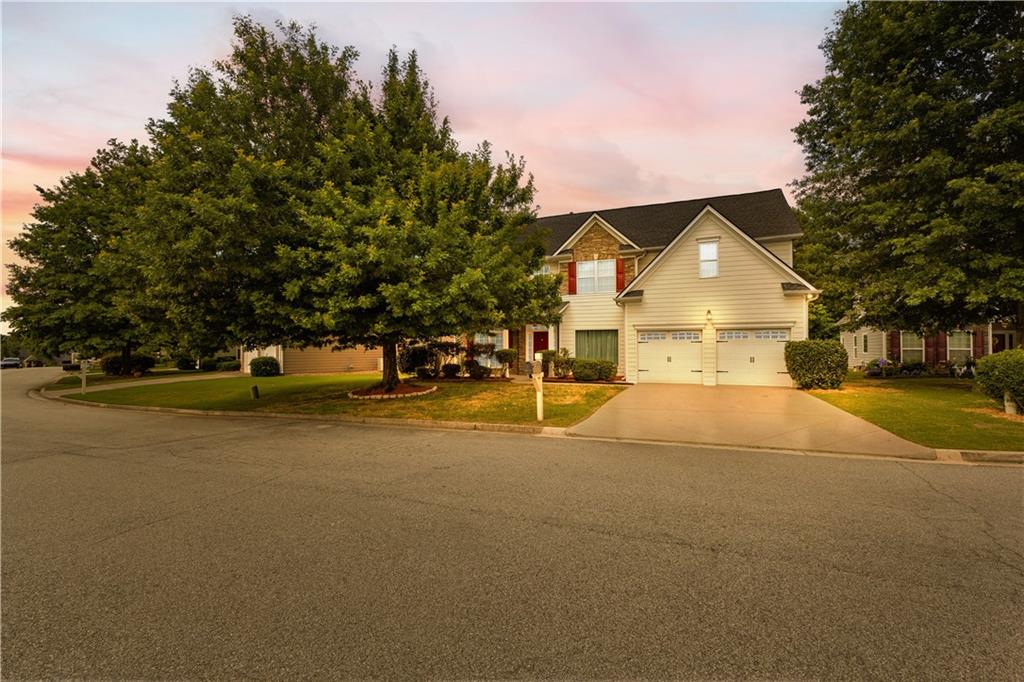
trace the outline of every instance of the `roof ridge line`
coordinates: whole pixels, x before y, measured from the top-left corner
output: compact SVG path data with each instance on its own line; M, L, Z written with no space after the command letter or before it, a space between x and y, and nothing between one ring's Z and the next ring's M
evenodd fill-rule
M704 197L699 197L688 199L683 199L668 201L615 207L596 210L580 211L571 211L559 214L538 216L537 220L561 217L572 215L588 215L599 214L605 211L612 211L660 206L690 202L709 201L713 200L739 196L743 196L773 192L782 192L782 188L777 187L768 189L734 193Z

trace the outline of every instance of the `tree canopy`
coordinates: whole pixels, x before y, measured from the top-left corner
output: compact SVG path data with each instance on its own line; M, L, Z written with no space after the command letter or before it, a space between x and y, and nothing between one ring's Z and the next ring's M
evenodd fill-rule
M232 346L296 345L381 346L385 352L385 384L397 383L396 345L404 340L470 333L528 321L550 322L561 304L555 277L535 277L544 250L528 226L535 220L533 183L521 158L496 163L486 142L470 153L460 150L413 52L403 58L392 48L377 89L354 76L355 51L322 43L314 29L280 22L273 29L239 16L230 55L173 86L166 117L148 122L151 148L111 144L124 158L117 164L100 159L87 174L69 176L58 190L45 192L34 224L17 240L16 251L30 263L12 271L17 282L11 318L18 329L54 341L54 350L81 350L110 343L127 344L132 334L144 334L197 356ZM75 336L65 332L67 318L87 317L86 305L103 307L111 322ZM74 266L74 289L63 293L70 267L60 261L62 252L83 253ZM131 175L116 192L96 178L115 172ZM93 261L105 247L109 252L98 270ZM102 299L84 295L95 286ZM109 286L103 277L119 273Z
M796 255L797 265L824 289L825 320L845 317L847 324L925 331L957 329L1015 313L1024 298L1024 50L1024 7L1019 3L855 3L843 9L821 46L827 61L826 75L800 92L808 115L794 130L805 154L807 173L797 184L798 202L807 235Z

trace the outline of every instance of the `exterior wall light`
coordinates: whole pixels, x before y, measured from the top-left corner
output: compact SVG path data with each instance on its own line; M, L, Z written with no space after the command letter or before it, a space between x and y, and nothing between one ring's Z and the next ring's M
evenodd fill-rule
M709 308L706 313L706 319L709 324L712 320L712 313Z

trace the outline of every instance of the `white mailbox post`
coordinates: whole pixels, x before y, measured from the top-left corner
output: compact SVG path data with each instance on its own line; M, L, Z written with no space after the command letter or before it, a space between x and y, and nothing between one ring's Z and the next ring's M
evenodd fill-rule
M531 366L531 378L534 385L536 396L537 422L542 422L544 418L543 399L543 354L539 352L534 354L534 361Z

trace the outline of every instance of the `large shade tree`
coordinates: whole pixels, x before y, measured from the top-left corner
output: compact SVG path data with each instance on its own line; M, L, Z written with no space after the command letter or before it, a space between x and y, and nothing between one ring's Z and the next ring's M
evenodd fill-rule
M9 265L8 291L15 305L4 312L4 317L27 344L47 355L76 352L88 355L118 351L125 358L135 349L154 340L155 328L145 323L145 316L119 305L119 299L141 287L140 270L128 259L123 258L125 236L139 227L139 211L146 198L146 185L152 173L152 156L150 150L134 141L126 144L112 140L95 155L86 171L70 173L53 188L37 188L42 201L33 208L32 220L9 244L23 262Z
M847 324L925 331L954 329L1015 313L1024 298L1024 7L1020 3L854 3L843 9L821 46L827 61L826 76L801 90L808 116L794 129L806 155L807 175L797 183L798 199L807 235L796 256L798 264L826 289L824 319L845 317Z
M373 160L375 167L362 186L350 180L349 159L352 142L334 138L321 145L323 182L302 216L310 234L316 236L316 244L300 249L282 248L280 266L294 275L285 287L308 337L342 345L360 344L383 347L383 386L392 390L398 382L397 349L399 342L506 327L528 321L545 322L555 318L561 301L554 277L534 276L543 255L541 236L527 229L535 219L533 181L526 175L523 160L510 157L495 165L487 143L470 153L459 151L447 120L439 117L434 97L413 53L402 62L393 50L383 74L380 95L375 98L364 140L371 141L371 153L356 156Z

